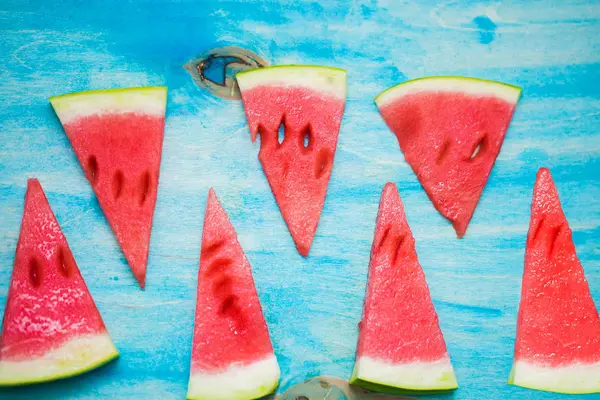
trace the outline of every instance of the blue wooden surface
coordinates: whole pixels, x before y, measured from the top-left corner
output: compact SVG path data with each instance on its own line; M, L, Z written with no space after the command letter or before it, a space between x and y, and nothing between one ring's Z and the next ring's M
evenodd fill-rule
M379 194L386 180L398 183L461 388L442 399L552 399L555 395L506 386L511 360L532 186L538 166L552 169L596 303L600 299L600 3L596 1L437 2L361 1L137 1L107 0L103 2L6 0L0 6L0 313L4 306L19 228L26 178L36 176L41 182L121 355L119 361L82 377L39 386L0 391L0 399L78 399L107 398L182 399L186 392L195 301L196 276L207 188L214 186L230 216L250 260L282 371L281 390L318 373L348 377L351 372ZM197 88L181 65L212 47L234 44L255 50L273 63L313 63L348 69L348 99L327 200L309 259L298 256L257 160L258 147L251 143L241 103L217 100ZM438 74L466 75L504 81L524 87L523 96L486 189L464 240L457 240L450 225L434 210L371 101L384 88L407 79ZM165 84L170 87L161 175L145 293L138 288L68 142L46 99L50 96L78 90Z

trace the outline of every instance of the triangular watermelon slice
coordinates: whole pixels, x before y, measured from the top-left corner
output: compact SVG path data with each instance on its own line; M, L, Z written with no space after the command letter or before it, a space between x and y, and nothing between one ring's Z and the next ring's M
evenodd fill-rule
M263 169L284 219L300 254L307 257L317 228L329 183L338 136L345 104L346 88L346 72L339 69L311 66L279 66L252 70L236 74L253 142L260 133L261 146L259 156ZM281 126L284 131L284 140L280 143L277 136Z
M496 82L463 77L430 77L410 81L397 85L381 93L375 101L384 120L397 138L405 157L437 210L452 223L460 239L465 233L499 152L521 92L520 88Z
M113 344L100 315L80 273L67 242L50 207L40 184L36 179L29 179L21 227L0 338L0 386L20 385L53 380L74 376L98 367L117 357L118 352Z
M190 376L187 398L200 400L255 399L273 392L278 384L280 372L255 286L250 265L238 241L236 233L212 188L209 192L205 215L198 282L197 300Z
M532 200L530 225L527 239L522 289L518 318L514 362L508 383L529 388L564 393L600 393L600 320L573 243L571 230L562 209L556 188L548 169L542 167L538 172Z
M457 383L424 274L417 257L414 240L395 184L387 183L382 192L371 253L368 282L359 334L355 366L350 382L369 389L388 391L443 391L457 388Z
M167 87L138 88L90 91L52 97L50 101L61 122L78 158L119 243L131 269L141 288L145 287L146 272L153 215L156 201L163 137L167 92Z

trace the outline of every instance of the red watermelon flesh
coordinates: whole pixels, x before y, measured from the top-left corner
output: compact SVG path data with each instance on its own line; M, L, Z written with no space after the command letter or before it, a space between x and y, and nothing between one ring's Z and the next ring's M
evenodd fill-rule
M532 202L530 225L527 240L521 300L517 324L517 334L515 348L515 361L510 383L527 387L567 393L585 393L600 392L600 320L572 239L572 232L563 212L556 188L549 170L542 167L538 172Z
M405 82L387 90L377 97L375 101L385 122L396 136L406 160L411 166L435 207L445 217L451 221L459 238L464 236L467 228L501 147L520 94L519 88L495 82L467 78L449 77L433 77Z
M333 165L334 156L345 103L345 71L322 67L282 66L249 71L237 75L253 142L260 133L261 141L259 159L286 224L301 255L308 256L324 203ZM284 131L284 139L280 144L278 137L280 126Z
M411 390L445 390L457 388L456 380L424 274L417 257L414 239L407 222L397 187L392 183L387 183L383 190L380 203L370 261L368 283L359 335L355 367L351 383L363 384L367 383Z
M153 216L157 193L163 138L166 91L164 87L154 87L104 91L85 92L53 97L51 102L60 120L90 183L123 251L133 273L142 288L144 288Z
M236 233L212 188L209 193L204 222L198 284L196 314L193 343L190 381L188 391L188 398L198 399L257 398L272 392L277 386L279 378L279 369L254 283L251 267L238 241Z
M99 313L80 273L67 242L50 207L40 184L36 179L29 179L21 228L0 338L0 385L24 384L61 378L89 370L118 356Z

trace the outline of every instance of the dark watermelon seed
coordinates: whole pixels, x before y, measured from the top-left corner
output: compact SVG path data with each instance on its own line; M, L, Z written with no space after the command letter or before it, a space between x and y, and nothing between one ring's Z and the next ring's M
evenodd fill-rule
M121 196L125 180L124 174L121 170L117 170L113 177L112 185L112 189L113 197L116 201Z
M140 206L144 204L149 194L150 190L151 178L150 173L149 171L145 171L140 178L138 187L139 197L139 202Z
M315 176L318 180L329 171L332 161L332 154L330 150L326 148L322 148L319 152L317 156L317 161L315 165Z
M438 165L442 163L447 154L451 144L450 140L446 139L441 147L437 157L436 162Z
M202 248L201 255L203 257L207 259L219 251L220 247L222 247L226 240L222 239L221 239L206 246Z
M41 264L37 258L32 258L29 263L29 278L30 282L35 289L41 286L42 280L42 276L43 270Z
M71 253L70 250L60 246L58 250L58 259L59 263L58 268L60 274L65 277L68 278L71 276L74 269L75 262Z
M88 157L87 164L86 176L89 181L90 181L93 186L97 183L98 175L98 164L96 156L92 155Z

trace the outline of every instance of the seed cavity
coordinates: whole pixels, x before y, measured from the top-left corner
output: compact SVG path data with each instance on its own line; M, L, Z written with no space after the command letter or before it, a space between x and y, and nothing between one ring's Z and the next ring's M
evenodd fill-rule
M96 185L98 178L98 163L97 159L95 155L88 156L87 163L86 176L92 185Z
M440 165L446 157L451 145L450 139L446 139L442 145L436 159L436 164Z
M313 138L312 128L310 124L308 124L301 132L300 137L299 135L300 143L300 148L306 152L313 146L311 146Z
M69 249L62 246L58 247L58 270L61 275L66 278L71 277L75 268L75 261Z
M399 257L402 249L402 247L406 239L406 235L402 235L402 236L396 238L394 242L395 246L394 251L392 263L395 264Z
M471 155L469 159L470 161L474 161L478 155L482 154L485 150L486 148L487 138L486 134L480 138L480 139L476 144L471 153Z
M42 280L43 269L41 264L37 257L32 257L29 262L29 279L31 284L34 288L38 288L41 286Z
M283 144L286 138L285 129L285 117L283 117L278 129L278 141L279 145Z
M230 313L234 311L238 308L237 306L238 298L235 294L230 294L224 299L219 308L219 313L222 314L226 314Z
M324 148L319 151L317 157L315 167L315 175L316 179L320 179L323 176L330 170L332 162L333 156L332 152L328 148Z
M150 193L151 178L150 173L149 171L145 171L140 178L139 181L138 185L139 203L140 206L144 205L145 202L147 198Z
M378 248L381 249L385 243L388 237L391 230L391 226L388 225L385 230L383 235L382 235L381 239L378 244Z
M208 266L205 273L204 272L205 276L209 277L217 275L221 273L231 265L233 261L231 259L227 258L218 258L208 265Z
M549 255L553 255L558 239L560 233L563 227L563 224L560 225L555 227L551 230L550 235L550 240Z
M545 218L542 218L538 223L531 238L531 242L533 243L536 241L539 234L545 222Z
M208 244L202 248L201 253L202 257L206 258L207 259L211 257L215 254L219 252L220 248L224 245L225 241L226 240L222 239L219 240L212 243Z
M117 201L120 197L122 193L124 185L125 179L124 174L122 170L117 170L113 176L112 185L112 189L113 199Z
M217 295L225 293L231 293L233 282L231 278L227 276L225 276L220 279L215 281L212 287L213 293L215 295Z

